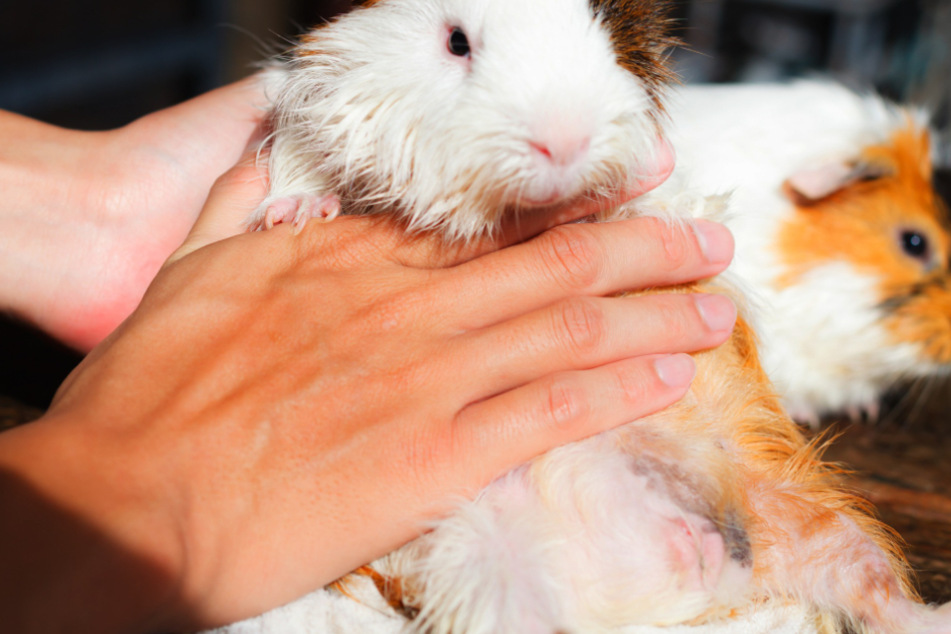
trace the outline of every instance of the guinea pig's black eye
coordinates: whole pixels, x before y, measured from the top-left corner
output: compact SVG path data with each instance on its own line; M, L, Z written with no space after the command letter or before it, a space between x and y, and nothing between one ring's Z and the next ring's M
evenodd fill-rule
M926 260L930 254L929 246L927 238L920 232L912 230L903 230L900 235L900 241L902 249L908 256L921 260Z
M453 27L450 32L447 44L447 48L451 54L462 57L468 56L471 50L468 38L464 31L458 27Z

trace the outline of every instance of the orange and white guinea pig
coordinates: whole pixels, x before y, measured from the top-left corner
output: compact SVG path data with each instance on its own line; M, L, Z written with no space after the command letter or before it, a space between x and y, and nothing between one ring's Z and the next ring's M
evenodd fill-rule
M913 595L898 547L860 501L839 488L836 473L783 410L759 364L750 329L741 321L731 342L695 356L699 372L688 397L667 410L541 456L501 477L418 539L375 563L371 573L392 602L414 617L407 628L430 634L536 634L613 632L631 625L682 623L721 618L768 598L808 604L825 623L883 632L951 632L951 608L924 607ZM464 240L492 230L506 214L525 213L582 197L617 194L629 181L670 169L657 150L665 85L666 3L655 0L367 0L352 12L311 32L270 76L273 99L269 196L248 224L262 226L345 213L397 213L411 230L434 230L449 240ZM685 213L674 200L655 199L650 205L629 207L624 214L662 210L674 222Z
M734 270L760 305L757 324L762 362L795 419L814 424L826 413L875 416L882 393L902 381L947 374L951 366L951 285L949 281L949 233L946 209L932 188L931 150L925 113L893 105L874 95L859 94L830 81L802 81L784 84L687 86L672 95L669 104L671 138L678 158L674 177L655 194L663 197L685 185L703 192L730 194L730 209L726 220L738 240Z

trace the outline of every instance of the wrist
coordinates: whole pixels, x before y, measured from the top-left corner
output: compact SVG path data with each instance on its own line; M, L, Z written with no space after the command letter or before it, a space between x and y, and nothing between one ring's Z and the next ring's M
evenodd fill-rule
M0 602L5 619L15 632L63 631L138 632L159 631L175 625L184 617L179 592L185 556L167 500L161 499L163 487L135 464L133 457L110 445L117 442L92 421L48 417L0 435L0 499L5 510L0 522L0 559L7 563L0 572Z
M108 133L81 132L64 129L0 110L0 138L5 139L0 151L0 188L5 193L0 209L0 233L3 237L4 264L0 271L0 309L76 346L83 333L71 333L88 309L69 300L87 283L81 277L86 263L95 259L98 244L89 241L99 228L108 224L108 219L91 213L95 206L90 199L95 184L104 180L93 173Z

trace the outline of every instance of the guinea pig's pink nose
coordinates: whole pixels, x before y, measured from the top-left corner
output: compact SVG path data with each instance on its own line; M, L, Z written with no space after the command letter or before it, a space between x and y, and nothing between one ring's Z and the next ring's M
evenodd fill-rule
M559 132L547 135L543 138L537 138L529 141L529 145L533 151L540 155L553 164L559 166L568 166L583 160L587 155L590 148L591 138L589 134L575 134L568 132Z

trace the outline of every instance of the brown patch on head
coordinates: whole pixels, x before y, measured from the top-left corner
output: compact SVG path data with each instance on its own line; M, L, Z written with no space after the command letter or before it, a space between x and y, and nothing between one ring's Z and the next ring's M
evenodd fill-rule
M325 28L341 17L353 10L370 8L382 2L384 0L351 0L351 8L340 13L331 19L318 24L299 38L299 44L294 51L294 55L301 58L322 55L327 52L319 46L320 34L321 30Z
M877 277L880 305L887 313L885 325L893 332L896 342L918 343L929 359L942 363L951 363L951 291L948 280L951 249L946 208L937 196L932 185L929 139L926 132L909 119L905 126L896 129L887 143L866 147L856 163L874 167L872 178L855 180L821 199L810 202L790 195L798 213L780 229L777 248L786 272L778 282L782 285L794 285L803 274L816 267L838 261L850 263L858 272Z
M592 12L609 30L619 65L643 80L648 93L659 112L664 112L661 97L662 88L675 80L675 76L666 64L666 53L681 42L669 33L672 20L668 16L671 4L665 0L589 0Z

